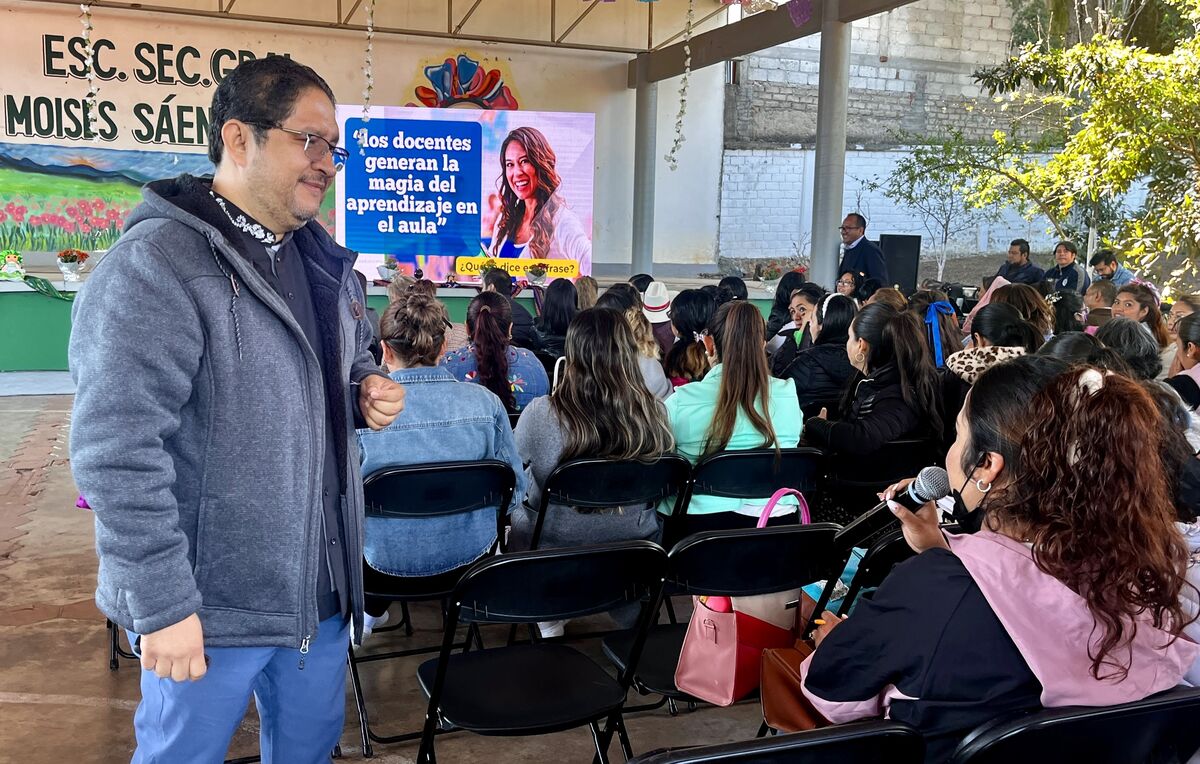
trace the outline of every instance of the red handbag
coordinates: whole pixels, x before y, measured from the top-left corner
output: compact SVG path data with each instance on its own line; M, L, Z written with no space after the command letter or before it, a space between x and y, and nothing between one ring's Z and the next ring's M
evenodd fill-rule
M727 706L743 698L760 685L760 665L764 649L792 647L795 641L794 630L796 611L787 609L786 604L799 599L799 589L752 597L694 597L694 608L685 637L675 675L676 688L694 697L719 706ZM774 494L762 511L757 527L764 528L773 509L784 496L797 496L802 525L811 522L808 505L802 494L796 490L784 488Z

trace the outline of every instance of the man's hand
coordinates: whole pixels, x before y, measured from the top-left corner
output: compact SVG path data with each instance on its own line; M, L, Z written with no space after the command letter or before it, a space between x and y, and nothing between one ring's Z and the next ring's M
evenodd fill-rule
M360 384L359 405L363 418L371 429L378 430L390 425L403 409L405 392L403 386L384 376L372 374L363 379Z
M169 678L177 682L200 679L206 672L202 626L198 614L192 614L182 621L141 637L141 666L147 670L153 670L159 678Z

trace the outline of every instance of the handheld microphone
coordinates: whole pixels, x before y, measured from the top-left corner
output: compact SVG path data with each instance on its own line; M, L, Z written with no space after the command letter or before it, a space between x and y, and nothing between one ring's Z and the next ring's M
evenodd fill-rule
M907 489L896 495L892 500L909 510L914 511L931 501L936 501L950 494L949 478L946 470L940 467L931 466L923 469ZM882 501L845 526L835 537L835 544L851 546L860 546L880 532L896 523L897 519L888 506L888 501Z

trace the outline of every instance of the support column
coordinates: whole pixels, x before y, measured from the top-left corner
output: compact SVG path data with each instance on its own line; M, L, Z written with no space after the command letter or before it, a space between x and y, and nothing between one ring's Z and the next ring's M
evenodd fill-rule
M843 193L845 173L846 129L851 37L851 24L839 21L839 0L823 0L822 12L813 198L811 280L830 288L834 285L839 258L840 235L837 229L843 218Z
M635 123L634 170L632 233L632 273L653 273L655 179L656 161L657 93L658 83L647 82L644 75L645 53L638 56L637 69Z

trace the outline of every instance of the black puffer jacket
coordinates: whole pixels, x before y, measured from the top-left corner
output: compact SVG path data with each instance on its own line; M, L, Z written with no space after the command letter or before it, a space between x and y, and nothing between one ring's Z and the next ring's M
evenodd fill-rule
M534 332L537 342L536 351L556 358L565 355L565 336L550 333L535 324Z
M819 447L828 448L837 453L855 455L869 455L889 442L906 437L919 437L930 434L918 414L904 399L898 371L893 365L887 365L858 383L848 410L842 412L839 420L808 419L805 423L805 436L808 442Z
M800 405L806 418L819 413L819 408L840 399L846 386L854 371L849 361L844 341L838 342L820 343L796 353L792 361L779 376L784 379L791 379L795 385ZM810 407L816 407L815 411L810 412Z

